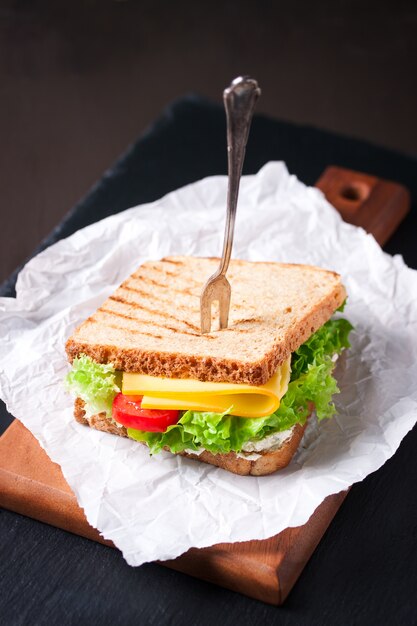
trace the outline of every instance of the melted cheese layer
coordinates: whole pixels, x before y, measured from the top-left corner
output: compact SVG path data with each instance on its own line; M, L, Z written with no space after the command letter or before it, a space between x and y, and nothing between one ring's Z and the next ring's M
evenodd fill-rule
M227 412L232 415L251 418L264 417L274 413L279 406L280 400L287 390L291 372L290 363L290 356L266 384L259 386L240 384L216 382L205 382L192 379L182 379L160 378L142 374L130 373L123 373L122 388L122 393L126 395L143 395L142 407L152 409L193 410L220 413Z

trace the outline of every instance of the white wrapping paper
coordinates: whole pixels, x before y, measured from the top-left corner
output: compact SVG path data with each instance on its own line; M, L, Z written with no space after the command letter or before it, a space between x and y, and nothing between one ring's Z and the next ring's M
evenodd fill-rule
M170 254L219 255L222 245L227 178L210 177L168 195L155 203L140 206L101 221L50 247L29 262L18 277L16 299L0 299L0 390L10 412L29 428L54 462L59 463L90 523L117 545L130 565L176 557L191 547L266 538L290 526L303 525L326 496L339 492L378 469L396 450L417 419L417 272L406 267L401 257L384 254L374 239L362 230L345 223L317 189L304 187L281 163L269 163L255 176L242 178L233 255L240 259L310 263L340 272L350 296L345 314L356 327L350 352L338 362L337 372L341 393L336 399L339 416L309 427L299 453L289 467L275 475L260 478L235 476L219 469L166 453L152 457L136 442L95 431L77 424L72 417L73 401L64 391L62 380L68 369L63 344L74 328L97 307L140 262Z

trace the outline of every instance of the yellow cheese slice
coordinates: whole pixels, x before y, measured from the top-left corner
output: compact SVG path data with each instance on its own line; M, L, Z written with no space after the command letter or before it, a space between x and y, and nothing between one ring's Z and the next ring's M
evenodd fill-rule
M142 395L142 408L157 409L191 410L221 413L226 411L230 414L248 418L265 417L276 411L280 404L280 400L287 390L291 372L290 363L290 356L266 384L259 386L244 384L209 382L204 382L193 379L183 379L161 378L142 374L130 373L123 373L122 388L122 393L126 395Z

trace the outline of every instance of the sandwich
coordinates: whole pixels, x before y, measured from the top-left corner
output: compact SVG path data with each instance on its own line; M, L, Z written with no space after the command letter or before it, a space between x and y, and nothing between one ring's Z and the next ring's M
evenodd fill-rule
M218 258L169 257L158 261L144 263L105 301L95 313L80 325L66 342L66 350L71 366L65 384L75 399L74 417L78 422L96 429L135 440L148 447L150 454L156 455L163 450L217 466L240 475L263 475L272 473L288 465L297 450L312 410L320 421L337 412L331 396L339 391L333 373L336 359L349 344L350 323L339 314L346 299L346 291L338 274L314 266L232 260L228 272L232 293L228 328L202 335L200 331L200 295L205 281L218 267Z

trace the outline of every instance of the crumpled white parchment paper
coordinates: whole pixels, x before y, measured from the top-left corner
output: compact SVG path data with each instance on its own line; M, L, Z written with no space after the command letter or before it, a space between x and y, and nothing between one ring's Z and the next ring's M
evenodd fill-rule
M63 345L75 326L95 310L140 262L170 254L219 255L222 247L227 177L211 177L176 191L154 203L136 207L96 223L55 244L31 260L19 275L16 299L0 299L0 390L10 412L31 430L53 461L59 463L90 523L119 547L128 563L135 566L151 560L174 558L193 546L267 538L288 527L304 524L326 496L343 490L379 468L394 452L417 419L417 272L406 267L401 257L384 254L373 238L360 229L345 223L317 189L304 187L281 163L269 163L256 175L242 178L233 254L236 258L315 264L341 273L350 297L345 313L356 327L350 352L338 362L337 372L341 393L336 400L339 416L308 428L302 447L290 466L277 474L261 478L236 476L219 469L166 453L150 458L145 448L135 442L89 429L73 421L73 400L66 395L62 382L68 367Z

